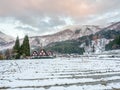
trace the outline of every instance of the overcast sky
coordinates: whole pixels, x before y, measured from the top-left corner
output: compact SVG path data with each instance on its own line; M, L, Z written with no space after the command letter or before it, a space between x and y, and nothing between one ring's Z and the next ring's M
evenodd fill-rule
M120 21L120 0L0 0L0 29L1 31L10 35L14 37L18 36L17 35L21 38L26 34L30 35L28 36L41 35L53 33L58 31L65 26L73 25L78 24L82 25L89 24L103 24L111 22L115 22Z

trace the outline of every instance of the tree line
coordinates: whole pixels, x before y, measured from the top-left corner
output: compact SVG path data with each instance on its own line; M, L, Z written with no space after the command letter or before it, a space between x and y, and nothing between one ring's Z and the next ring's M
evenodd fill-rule
M8 49L4 52L0 52L0 59L17 59L28 58L26 57L30 56L30 47L28 34L27 36L26 34L23 40L23 42L21 45L20 42L18 35L15 42L15 44L12 49Z
M105 47L106 50L109 50L120 49L120 36L116 36L116 38L112 41L109 42Z

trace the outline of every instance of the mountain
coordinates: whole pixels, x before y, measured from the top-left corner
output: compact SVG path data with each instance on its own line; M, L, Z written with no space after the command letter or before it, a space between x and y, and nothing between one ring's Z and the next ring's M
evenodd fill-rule
M106 26L107 27L101 28L100 26L90 25L77 25L66 27L62 30L61 31L54 34L49 35L41 36L30 37L30 43L31 47L35 47L44 46L48 45L52 43L65 41L72 40L78 40L82 43L83 42L88 38L92 40L93 38L91 37L92 33L94 36L100 36L99 38L113 39L117 36L115 35L120 35L120 22L114 22L114 23L112 22L111 24ZM87 36L89 37L84 37Z
M77 25L77 26L66 27L65 29L61 31L54 34L42 36L30 37L30 42L31 46L40 46L41 42L43 47L44 46L45 46L51 43L55 42L59 42L69 40L76 39L83 36L93 34L101 30L102 29L98 27L100 26L90 25L85 25L81 26Z
M92 48L96 49L97 54L98 53L105 50L107 48L104 46L109 45L109 41L110 42L116 38L118 36L120 36L120 22L116 22L118 23L115 23L111 25L104 28L103 28L97 32L96 33L92 33L88 35L85 35L76 39L72 40L63 41L61 42L57 42L49 44L45 47L46 49L61 53L75 53L82 54L84 52L83 48L84 47L87 46L87 48L84 48L85 49L89 52L90 51L95 51L90 48Z
M104 28L100 31L95 33L96 35L100 35L101 38L112 39L114 39L116 36L120 35L120 22L117 22L113 23L113 24L108 26Z
M93 40L93 36L101 36L98 38L103 38L108 39L107 44L108 42L108 41L113 39L118 35L120 35L120 22L115 22L111 24L110 24L103 28L101 26L91 25L75 25L66 27L61 30L59 30L61 31L50 35L38 36L30 37L29 39L31 47L31 49L35 49L36 47L39 48L41 46L48 46L48 47L53 45L53 47L56 42L59 42L59 44L63 42L64 42L67 46L66 41L71 41L67 43L76 43L76 44L72 44L74 47L77 43L77 45L79 45L87 41L87 39L92 40ZM10 45L8 42L12 40L9 36L7 36L1 32L2 35L0 35L1 45L3 45L4 50L5 48L9 48L13 46L14 44L14 42L10 42ZM21 39L20 41L22 44L23 39Z
M14 38L8 35L7 35L0 31L0 51L3 50L8 49L13 47L14 42Z
M10 37L12 36L7 35L0 31L0 45L3 45L10 42L14 40L14 38Z
M115 30L120 31L120 22L115 22L105 28L103 29L106 30Z

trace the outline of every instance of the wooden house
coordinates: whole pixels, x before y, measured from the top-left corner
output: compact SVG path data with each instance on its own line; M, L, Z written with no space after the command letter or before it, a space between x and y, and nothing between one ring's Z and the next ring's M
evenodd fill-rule
M41 49L39 53L39 56L49 56L47 52L46 53L45 49Z
M37 51L33 51L32 56L38 56L38 52Z
M43 59L46 58L44 59L48 58L47 59L51 58L55 58L55 56L54 56L52 51L48 51L48 53L45 49L41 49L39 52L35 51L33 51L31 58L34 59Z

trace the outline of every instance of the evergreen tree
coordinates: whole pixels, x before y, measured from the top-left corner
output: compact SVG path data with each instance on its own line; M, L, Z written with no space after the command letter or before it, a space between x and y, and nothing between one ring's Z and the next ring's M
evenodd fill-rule
M15 56L15 59L19 59L20 57L20 46L19 37L17 36L14 47L13 48L13 52Z
M30 50L29 39L27 35L24 37L23 44L21 46L20 51L21 49L21 54L25 56L30 56Z
M114 40L109 42L105 47L106 51L107 50L120 49L120 36L117 36Z

